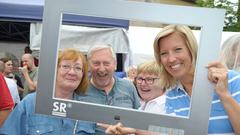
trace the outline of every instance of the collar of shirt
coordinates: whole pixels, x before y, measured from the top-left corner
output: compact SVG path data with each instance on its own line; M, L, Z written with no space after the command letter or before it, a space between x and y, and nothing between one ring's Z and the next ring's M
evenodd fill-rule
M166 99L166 95L164 94L160 96L147 102L141 100L141 105L140 110L144 110L144 109L146 105L155 103L159 105L165 104Z
M181 83L181 82L178 81L176 85L172 87L171 87L168 89L166 90L169 91L175 90L176 92L180 92L181 91L185 93L187 95L188 95L183 86Z

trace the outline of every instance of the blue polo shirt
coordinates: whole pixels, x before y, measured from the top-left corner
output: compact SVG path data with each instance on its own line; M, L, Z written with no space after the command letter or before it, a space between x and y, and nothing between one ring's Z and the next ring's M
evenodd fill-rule
M225 133L229 135L234 133L233 129L227 115L221 102L218 96L215 92L213 92L212 103L211 112L209 120L208 133L217 135L217 134L221 135ZM189 97L184 89L181 84L177 84L177 86L168 91L166 95L167 95L166 100L166 113L181 116L188 116L188 115L190 108L190 97ZM240 74L234 71L230 70L228 72L228 89L234 99L239 103L240 103Z
M112 89L111 90L108 94L103 90L97 88L90 83L90 84L86 93L87 94L82 95L78 97L79 99L77 100L83 101L100 104L114 106L128 108L138 109L140 106L140 101L138 96L137 91L135 87L132 83L127 80L121 78L115 77L115 82Z
M128 108L137 109L140 107L140 103L136 88L135 87L130 81L126 80L121 78L115 77L115 82L112 89L111 90L108 94L103 90L97 88L91 84L90 84L86 93L87 94L82 95L78 97L79 99L77 100L88 102L99 104L114 106ZM97 127L96 130L96 135L105 135L105 129L101 128L102 127Z

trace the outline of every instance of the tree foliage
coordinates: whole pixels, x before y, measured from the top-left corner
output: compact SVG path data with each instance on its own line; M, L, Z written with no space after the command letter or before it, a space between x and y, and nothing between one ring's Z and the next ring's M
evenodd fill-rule
M226 9L226 13L224 23L224 31L232 31L239 32L240 30L240 4L239 0L238 3L233 3L227 0L197 0L196 2L198 6L202 7L215 8L219 8Z

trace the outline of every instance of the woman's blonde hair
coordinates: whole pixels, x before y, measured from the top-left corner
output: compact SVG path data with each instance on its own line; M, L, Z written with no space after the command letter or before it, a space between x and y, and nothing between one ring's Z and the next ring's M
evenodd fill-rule
M77 94L84 93L85 93L88 87L89 82L88 75L88 65L85 57L84 54L77 50L72 48L66 48L68 49L64 49L64 50L59 52L58 59L58 66L60 62L64 60L71 60L76 61L80 58L82 60L83 66L83 74L82 79L79 85L75 91Z
M158 62L154 61L150 60L152 61L147 61L138 65L137 68L137 74L141 74L141 73L145 74L144 73L157 75L158 76L160 77L161 73L161 69L157 63Z
M182 38L185 42L189 52L191 56L192 62L192 68L191 72L194 73L196 63L197 53L197 43L196 39L191 30L188 26L182 25L169 25L165 27L156 35L153 46L154 48L154 52L155 58L160 67L163 67L162 69L161 78L161 84L163 84L165 88L168 88L174 86L176 83L176 79L166 71L162 64L161 62L160 53L160 48L159 41L164 38L174 33L175 33L182 37Z

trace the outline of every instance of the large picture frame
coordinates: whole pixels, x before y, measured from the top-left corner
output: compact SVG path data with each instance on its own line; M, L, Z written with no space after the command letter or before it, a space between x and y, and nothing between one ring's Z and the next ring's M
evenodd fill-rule
M126 126L142 129L147 129L150 125L154 125L184 130L184 135L202 135L207 134L211 103L211 94L213 87L211 83L207 81L207 70L205 67L207 63L218 58L218 53L220 45L221 36L225 11L220 9L214 9L178 6L129 1L119 0L45 0L42 39L40 53L40 61L37 92L36 107L36 113L82 120L92 121L113 124L120 121ZM191 26L201 27L200 45L199 47L192 95L191 100L191 105L189 117L177 117L143 112L136 110L102 105L70 100L63 100L54 98L53 94L56 70L59 41L59 32L62 21L63 14L72 14L90 16L140 21L149 22L171 24L185 24Z

